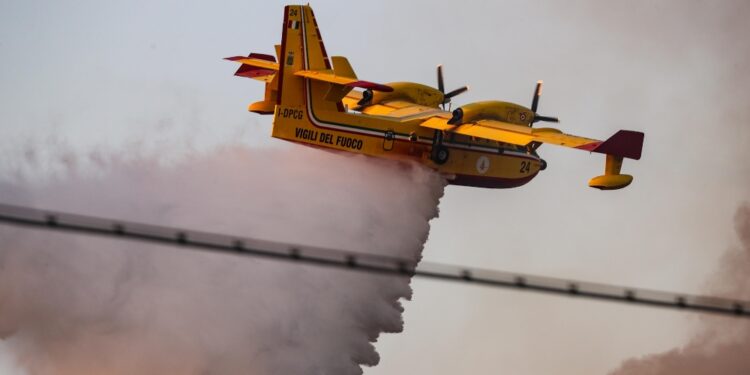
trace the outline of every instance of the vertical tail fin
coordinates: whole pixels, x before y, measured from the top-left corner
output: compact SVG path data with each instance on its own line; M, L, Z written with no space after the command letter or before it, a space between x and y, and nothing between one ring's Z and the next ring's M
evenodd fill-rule
M307 100L313 100L316 107L325 110L337 110L337 103L319 99L328 91L330 85L322 82L311 82L302 77L295 76L295 73L301 70L332 70L332 65L328 56L312 9L308 6L295 6L285 6L285 12L281 46L277 104L292 107L299 107L304 106Z

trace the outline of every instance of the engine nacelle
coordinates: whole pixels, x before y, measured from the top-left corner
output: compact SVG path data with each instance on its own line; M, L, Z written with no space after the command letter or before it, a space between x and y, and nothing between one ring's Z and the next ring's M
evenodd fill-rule
M529 126L532 122L534 118L534 113L529 109L523 106L513 103L497 101L484 101L467 104L453 111L453 116L448 123L456 125L486 119L495 120L520 125Z

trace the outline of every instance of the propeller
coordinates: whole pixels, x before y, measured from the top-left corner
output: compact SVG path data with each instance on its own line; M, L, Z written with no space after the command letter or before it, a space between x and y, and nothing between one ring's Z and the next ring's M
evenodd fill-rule
M437 65L437 74L438 88L440 92L444 95L443 101L441 105L444 111L445 109L445 105L451 102L451 98L463 93L469 90L469 86L463 86L447 93L445 91L443 74L442 65Z
M530 126L534 126L532 124L540 121L558 123L559 119L556 117L538 115L537 110L542 92L543 81L539 80L536 85L536 87L532 101L531 110L534 115L533 120Z

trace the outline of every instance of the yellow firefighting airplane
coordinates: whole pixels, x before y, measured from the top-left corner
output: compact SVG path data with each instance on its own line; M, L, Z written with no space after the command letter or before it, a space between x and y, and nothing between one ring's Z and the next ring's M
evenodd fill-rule
M441 69L438 65L438 89L407 81L381 84L358 79L346 57L328 56L311 6L285 6L281 45L276 46L277 61L274 56L256 53L226 59L242 64L234 75L265 81L265 99L248 106L251 112L274 115L272 136L281 139L321 147L380 157L416 160L442 173L452 184L491 188L509 188L524 185L547 167L536 151L541 144L547 143L599 153L606 154L605 173L588 181L590 187L607 190L620 189L632 183L632 176L620 174L623 158L640 159L644 135L640 132L621 130L605 141L569 135L552 128L533 128L536 121L558 122L557 118L536 114L542 87L541 80L537 85L530 108L508 102L486 101L467 104L451 112L444 109L453 97L469 89L464 87L445 93Z

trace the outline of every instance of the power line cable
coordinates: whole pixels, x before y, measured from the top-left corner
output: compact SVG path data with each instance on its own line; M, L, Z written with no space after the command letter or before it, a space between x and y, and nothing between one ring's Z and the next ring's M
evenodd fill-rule
M420 277L560 295L709 313L723 314L737 317L750 318L750 301L745 301L651 290L514 273L503 271L472 268L369 254L299 245L293 245L242 237L197 231L89 216L43 210L0 203L0 223L12 225L110 237L246 256L259 257L402 277Z

